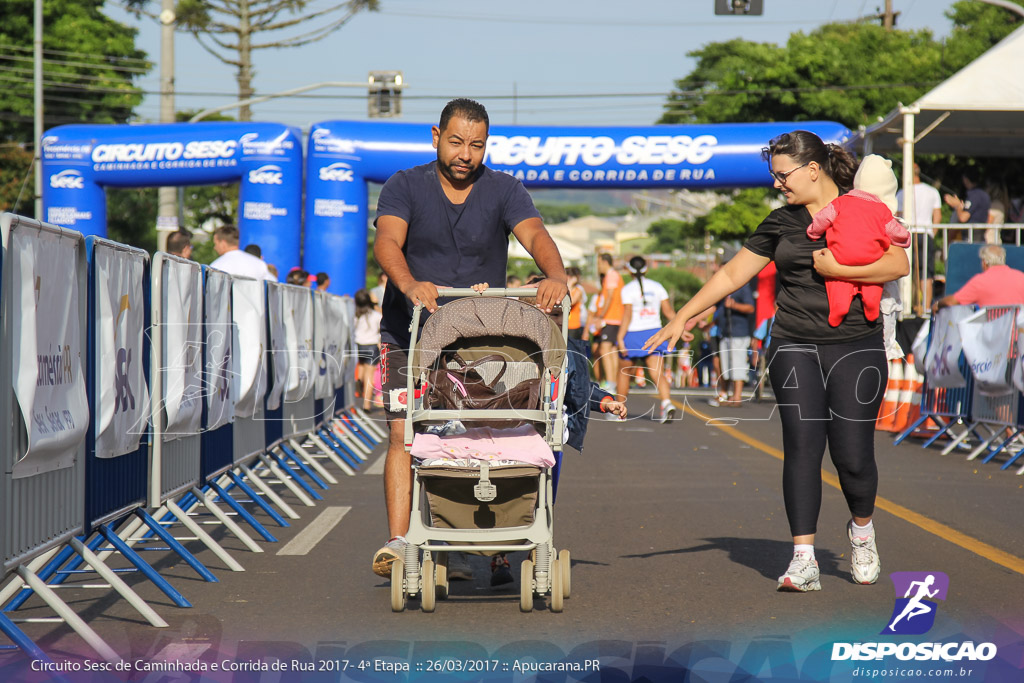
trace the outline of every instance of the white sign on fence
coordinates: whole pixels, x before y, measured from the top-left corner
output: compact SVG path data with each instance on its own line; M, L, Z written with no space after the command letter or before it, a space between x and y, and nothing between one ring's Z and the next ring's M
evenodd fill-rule
M201 361L201 273L199 265L167 259L163 264L163 310L164 322L162 326L164 352L162 364L164 394L163 399L166 420L162 440L167 441L198 433L201 426L202 394Z
M337 390L343 385L345 378L345 370L347 363L345 356L347 350L349 329L346 323L346 306L343 298L335 295L329 295L326 300L328 323L327 321L329 342L326 353L334 359L328 361L328 374L330 378L332 388Z
M332 366L336 363L335 354L333 347L337 344L330 338L330 328L328 322L330 314L329 305L329 295L325 292L313 292L313 305L314 351L316 363L314 394L315 398L324 400L332 398L334 393Z
M313 351L313 335L312 298L308 289L301 287L284 287L283 292L283 316L289 362L288 374L284 397L286 402L295 402L304 399L312 392L315 369L315 361Z
M11 232L7 256L12 272L11 282L14 288L11 311L13 318L13 382L16 397L28 437L28 450L13 469L13 478L19 478L72 466L76 450L84 439L88 426L89 412L85 382L82 370L82 342L80 333L78 267L79 241L48 232L21 227Z
M206 355L206 384L204 390L207 409L207 430L213 430L233 421L235 410L235 399L232 389L232 364L233 360L231 295L232 283L230 275L210 268L206 273L205 305Z
M973 314L972 308L965 306L953 306L940 309L932 321L932 335L925 364L926 376L930 387L951 388L961 388L966 386L966 381L958 367L958 361L963 347L957 323Z
M272 352L273 370L273 376L266 406L268 410L276 410L280 408L282 398L288 375L289 361L287 350L287 340L285 330L282 285L267 283L267 311L270 333L270 347Z
M143 284L145 261L142 254L99 246L94 251L94 265L96 276L95 298L98 309L96 324L98 341L94 360L97 386L97 413L95 417L95 456L102 458L115 457L136 451L148 426L150 407L150 396L143 364L143 346L145 331L145 308Z
M1013 392L1013 387L1007 377L1010 341L1016 315L1006 312L990 321L988 310L982 309L972 316L958 323L963 345L963 351L979 392L987 396L1000 396Z
M239 417L253 417L266 392L268 379L265 351L267 347L266 316L263 281L234 278L232 290L232 303L236 337L233 346L235 358L234 393L236 397L235 415Z

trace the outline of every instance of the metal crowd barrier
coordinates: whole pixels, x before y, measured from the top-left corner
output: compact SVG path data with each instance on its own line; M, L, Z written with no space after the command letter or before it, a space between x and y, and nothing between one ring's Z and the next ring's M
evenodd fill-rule
M967 459L972 460L982 456L982 463L989 463L1001 453L1007 452L1010 456L1000 469L1009 469L1024 453L1024 395L1017 389L995 395L987 394L973 376L965 356L962 352L958 360L958 368L967 383L964 387L955 389L932 387L926 374L922 390L921 415L898 436L894 443L899 444L929 420L936 422L940 428L925 440L921 447L927 448L941 438L950 439L941 452L945 455L958 448L970 450ZM1012 386L1012 377L1018 357L1018 326L1012 325L1010 338L1006 340L1008 350L1004 372L1004 380ZM1005 314L1017 315L1018 306L985 307L986 318L991 321ZM934 323L929 336L929 349L935 328ZM1024 474L1024 466L1016 473Z
M289 494L308 506L320 497L315 490L338 482L328 467L332 464L351 476L386 437L386 432L353 407L353 303L350 298L231 276L164 253L150 260L144 251L7 214L2 217L3 258L0 262L0 359L0 380L17 390L0 394L0 406L17 417L25 403L32 423L16 420L0 434L5 475L0 476L0 540L7 583L0 591L0 630L33 659L48 659L9 616L36 594L105 659L115 663L121 658L55 594L54 588L88 587L67 580L83 572L99 572L108 584L94 587L117 590L155 627L168 624L104 563L115 554L131 564L116 571L140 571L181 608L192 604L142 558L140 550L176 551L205 581L219 580L180 541L199 540L232 571L245 570L193 517L207 516L255 553L263 550L236 522L244 520L266 542L277 541L255 517L262 512L283 528L299 516L286 500ZM37 380L51 407L66 397L67 408L51 415L33 413L32 397L24 393ZM168 526L184 524L193 536L176 539ZM18 368L37 368L29 382ZM33 338L31 321L44 326ZM35 348L41 339L54 348Z

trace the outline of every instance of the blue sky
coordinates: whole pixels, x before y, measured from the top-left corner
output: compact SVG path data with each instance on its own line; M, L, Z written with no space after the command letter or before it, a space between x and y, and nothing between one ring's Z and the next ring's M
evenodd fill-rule
M695 61L686 54L707 43L737 38L783 44L792 31L809 31L829 21L849 21L878 11L884 0L764 0L765 12L761 17L715 17L712 0L634 0L625 3L606 0L516 0L510 3L487 0L381 0L381 12L361 14L323 41L299 48L256 51L254 86L260 95L323 81L365 81L370 70L402 70L406 84L402 121L434 121L447 98L469 96L486 104L493 123L544 125L647 125L655 122L674 81L692 71ZM230 103L237 98L234 70L211 57L189 34L176 34L176 109L201 109ZM279 122L304 127L316 121L366 118L365 89L318 90L316 98L276 100L254 107L254 119ZM895 0L899 29L930 29L937 38L948 35L951 23L943 16L953 2L942 0ZM159 29L154 19L135 19L112 7L107 14L140 29L137 43L155 60L159 55ZM160 97L150 94L138 110L141 120L157 120ZM159 66L137 83L146 91L159 91ZM329 0L312 0L311 7L325 7Z

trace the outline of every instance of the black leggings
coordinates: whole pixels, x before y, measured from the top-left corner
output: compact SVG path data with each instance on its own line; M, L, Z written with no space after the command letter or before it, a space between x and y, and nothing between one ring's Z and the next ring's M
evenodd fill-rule
M854 517L869 517L873 514L878 481L878 474L874 456L874 438L875 422L887 383L888 367L880 333L864 339L849 342L817 345L773 338L769 347L768 358L771 384L778 404L782 425L784 450L783 489L787 515L793 536L814 534L820 509L822 490L821 464L827 442L850 511Z

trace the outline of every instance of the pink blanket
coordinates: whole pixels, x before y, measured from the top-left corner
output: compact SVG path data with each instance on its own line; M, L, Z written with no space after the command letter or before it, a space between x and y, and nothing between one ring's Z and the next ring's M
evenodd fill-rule
M556 462L549 446L532 425L525 425L508 429L497 429L486 427L471 428L461 435L441 436L430 434L415 434L410 454L420 460L450 459L501 460L514 460L543 467L552 467Z

